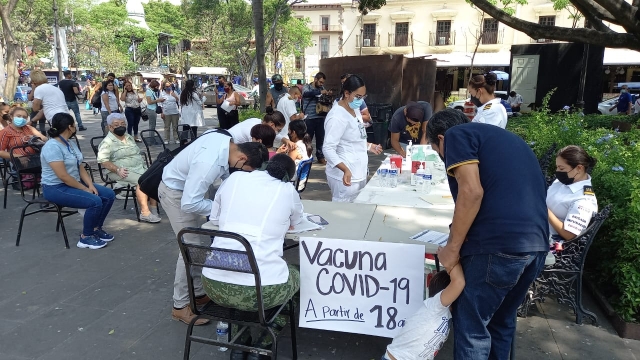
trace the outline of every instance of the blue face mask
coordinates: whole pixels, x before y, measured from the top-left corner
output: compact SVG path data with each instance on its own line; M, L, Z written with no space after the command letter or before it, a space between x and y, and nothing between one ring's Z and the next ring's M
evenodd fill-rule
M14 117L13 120L12 119L14 125L18 127L23 127L27 124L27 120L24 118L18 117Z
M354 109L355 110L360 109L360 108L364 101L364 99L360 98L361 99L355 98L349 103L350 108Z

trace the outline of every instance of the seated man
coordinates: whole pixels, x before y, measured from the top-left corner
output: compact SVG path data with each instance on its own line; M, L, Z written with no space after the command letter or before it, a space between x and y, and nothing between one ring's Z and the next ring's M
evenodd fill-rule
M126 119L123 113L112 113L106 118L109 132L99 145L99 149L97 157L97 162L111 172L107 175L111 180L126 184L126 185L137 186L139 177L147 170L146 165L140 153L140 149L132 136L126 133ZM145 222L154 223L160 222L156 200L150 198L137 187L136 188L136 196L141 208L140 220Z
M389 130L391 134L391 146L402 157L406 156L405 150L408 145L410 140L415 144L427 144L426 131L427 122L431 118L432 112L431 104L423 101L418 102L410 102L405 106L398 108L394 113L389 123Z
M10 160L10 155L9 150L14 147L23 145L27 143L31 137L36 136L43 141L47 141L47 137L42 134L32 126L28 125L28 113L23 107L15 107L7 114L10 118L6 127L0 131L0 158ZM28 148L26 151L21 150L17 150L15 154L19 156L24 156L31 152Z

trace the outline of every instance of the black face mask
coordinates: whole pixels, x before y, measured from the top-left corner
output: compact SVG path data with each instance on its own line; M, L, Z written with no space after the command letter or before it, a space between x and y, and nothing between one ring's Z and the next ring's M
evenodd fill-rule
M224 82L220 81L222 82L218 82L219 87L220 86L224 86Z
M566 172L556 171L556 177L560 183L564 184L565 185L569 185L573 183L575 178L576 177L571 178L568 176L568 172ZM571 172L573 170L572 168Z
M113 131L114 134L118 136L123 136L126 132L126 127L122 126L118 126L120 127L116 127Z
M282 90L283 88L283 84L281 83L278 83L274 84L274 89L278 91Z
M480 100L480 99L472 95L471 95L470 99L473 104L477 107L479 107L483 105L483 104Z
M235 172L240 171L241 171L250 172L245 170L242 168L245 166L245 162L241 167L237 167L239 160L235 163L235 165L234 166L229 168L229 173L230 175Z

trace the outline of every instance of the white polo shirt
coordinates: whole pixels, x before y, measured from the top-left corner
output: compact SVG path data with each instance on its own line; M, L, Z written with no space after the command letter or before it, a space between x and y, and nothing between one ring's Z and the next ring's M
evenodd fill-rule
M508 116L506 110L502 104L500 98L495 98L481 106L477 108L477 113L472 122L484 123L494 125L502 128L506 128Z
M42 84L37 87L34 92L34 98L42 101L42 110L47 121L51 121L54 115L58 113L68 113L68 109L64 93L58 88L50 84Z
M555 180L548 190L546 199L547 207L552 211L554 215L564 223L563 229L577 236L581 234L588 226L591 219L598 211L597 200L591 184L591 176L587 180L576 182L569 185L565 185ZM550 226L550 232L551 236L559 234Z
M256 170L252 172L236 172L229 176L217 190L210 216L210 221L219 226L219 230L233 232L241 235L250 243L256 257L262 285L275 285L287 282L289 274L288 266L282 257L284 237L290 225L298 225L303 220L303 207L299 195L292 184L274 178L265 171ZM227 283L248 286L255 285L254 276L249 274L206 268L201 273L207 278ZM244 249L238 241L218 237L212 242L212 247L243 251Z
M250 133L253 126L257 125L262 123L262 120L257 118L249 118L231 127L228 131L232 136L234 140L234 143L239 144L253 141Z

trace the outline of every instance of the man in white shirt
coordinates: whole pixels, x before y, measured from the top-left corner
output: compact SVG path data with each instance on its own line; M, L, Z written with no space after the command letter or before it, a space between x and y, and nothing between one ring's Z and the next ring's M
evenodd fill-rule
M50 122L54 115L58 113L68 113L68 109L64 94L60 89L48 83L48 80L45 74L40 70L36 70L31 72L31 77L33 88L32 92L29 94L31 98L33 111L38 111L38 114L30 121L35 125L39 120L41 123L41 130L44 126L44 121L45 119Z
M521 95L516 93L515 91L511 91L509 95L508 102L512 109L513 114L514 113L519 113L521 109L521 105L523 104L523 99Z
M191 143L182 151L164 168L162 179L158 191L159 199L175 233L186 227L199 227L204 221L203 217L210 214L213 202L206 197L209 187L218 179L235 171L251 171L262 166L262 163L268 160L268 150L260 143L252 142L236 145L230 137L222 132L211 131L202 135ZM189 324L194 316L189 306L189 295L185 265L181 254L179 254L176 266L173 300L172 318ZM192 271L197 304L206 304L209 300L202 287L200 270ZM208 240L198 236L188 235L183 238L186 243L209 245ZM207 319L199 319L195 325L207 324Z
M296 103L298 103L302 95L298 87L294 86L289 89L288 95L282 98L278 103L277 110L282 113L286 121L286 123L282 130L277 134L276 144L279 144L282 139L287 137L289 126L289 122L297 120L303 120L305 116L303 113L299 113L296 107Z

